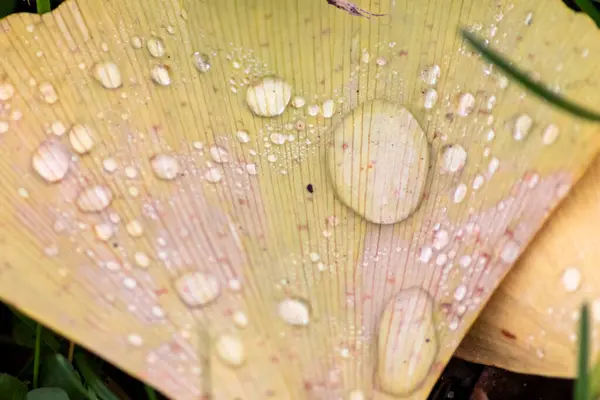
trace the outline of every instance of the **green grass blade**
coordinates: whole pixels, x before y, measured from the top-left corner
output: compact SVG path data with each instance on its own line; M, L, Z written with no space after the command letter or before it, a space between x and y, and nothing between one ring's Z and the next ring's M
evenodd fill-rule
M41 343L42 329L42 325L38 324L36 328L35 347L34 360L33 381L33 385L34 389L38 387L39 375L40 363Z
M600 398L600 360L597 356L597 360L595 365L592 369L590 373L590 393L593 398Z
M462 34L465 40L487 60L495 65L510 77L535 94L553 105L581 118L593 121L600 121L600 114L587 109L568 100L551 91L545 87L531 80L527 74L512 66L510 62L502 56L489 48L479 39L473 34L466 30L462 30Z
M580 317L579 336L578 372L577 379L575 383L574 391L574 400L591 400L590 391L590 387L588 370L589 366L589 353L590 349L589 338L589 309L587 304L583 304Z
M145 385L145 388L147 395L148 400L157 400L157 396L153 388L147 385Z
M37 9L37 13L39 14L43 14L51 11L51 5L50 0L37 0L36 3Z
M594 5L591 0L575 0L576 5L592 19L599 28L600 28L600 12Z

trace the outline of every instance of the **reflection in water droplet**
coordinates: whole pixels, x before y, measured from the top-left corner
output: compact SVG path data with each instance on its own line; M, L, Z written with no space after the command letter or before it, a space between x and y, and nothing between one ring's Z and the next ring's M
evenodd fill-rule
M515 119L513 130L513 136L515 140L519 141L524 139L528 135L531 128L533 124L533 120L530 116L526 114L522 114Z
M280 78L272 77L266 77L261 80L247 89L246 96L247 104L254 114L265 117L272 117L280 115L283 113L291 98L292 88L287 82Z
M467 156L467 152L465 150L462 146L456 144L452 144L444 147L441 159L441 167L443 171L448 172L454 173L460 171L465 165Z
M72 147L77 153L82 154L88 153L94 146L95 144L94 136L92 128L86 125L74 125L71 129L69 133L69 140Z
M99 81L102 86L108 89L114 89L119 88L122 84L122 79L120 71L118 67L115 63L111 62L103 62L95 65L93 73L94 77Z
M210 60L208 56L208 55L198 52L194 52L192 56L193 63L197 70L203 73L207 72L210 70L211 66Z
M159 85L163 86L167 86L171 84L171 79L169 69L169 67L163 64L154 66L151 70L151 77L154 82Z
M459 95L456 110L457 114L463 117L468 116L473 110L475 106L476 101L474 96L470 93L464 93Z
M3 83L1 84L0 85L0 101L6 101L10 99L14 94L15 90L13 85L9 83Z
M33 168L42 178L48 182L57 182L63 179L68 172L71 159L71 155L64 145L53 139L42 142L41 144L34 153L32 157L32 164Z
M228 366L237 367L243 365L246 359L245 350L243 343L237 336L226 334L227 335L222 335L216 340L215 349L220 360Z
M428 293L419 288L410 288L400 292L386 305L379 324L377 377L380 388L386 393L397 396L405 396L411 393L426 377L435 359L438 350L438 346L433 314L433 302Z
M209 150L211 157L215 162L220 163L227 163L229 160L229 153L223 147L216 145L212 145Z
M568 267L570 268L565 269L561 277L563 286L566 292L573 292L577 290L580 286L581 280L581 273L577 268L573 267Z
M360 106L344 117L344 121L333 130L334 143L328 148L327 159L330 176L340 200L359 214L371 222L390 224L404 220L415 211L421 200L424 191L429 160L428 144L424 132L410 112L397 104L380 101L374 101ZM384 171L398 171L392 175Z
M559 129L557 125L553 124L549 124L544 130L542 140L544 145L550 145L554 143L558 137L559 135Z
M159 58L165 55L165 48L164 44L161 39L155 38L151 38L147 40L146 46L150 54L154 57Z
M423 107L426 109L432 109L435 105L437 102L438 98L438 94L436 90L432 88L430 88L425 91L424 98L424 102Z
M47 102L49 104L53 104L57 102L58 100L58 96L56 91L54 87L51 83L47 82L43 82L45 83L41 83L38 87L39 90L43 100Z
M175 288L182 301L189 307L197 307L207 305L216 299L220 293L220 286L218 281L213 276L204 274L199 272L191 272L183 275L176 279L174 283Z
M310 317L310 313L309 308L307 303L301 300L288 298L280 302L278 306L278 312L279 316L283 319L283 321L291 325L298 326L305 326L309 324Z
M424 82L429 85L434 85L436 84L439 77L440 77L441 71L440 67L437 65L433 65L423 69L421 72L421 77Z
M82 212L93 213L102 211L108 207L111 203L113 198L111 190L107 186L99 185L87 188L80 192L76 200L76 203L78 207Z
M150 161L153 171L156 177L160 179L167 180L172 180L176 178L179 172L180 167L178 162L175 157L165 154L159 154L152 157Z

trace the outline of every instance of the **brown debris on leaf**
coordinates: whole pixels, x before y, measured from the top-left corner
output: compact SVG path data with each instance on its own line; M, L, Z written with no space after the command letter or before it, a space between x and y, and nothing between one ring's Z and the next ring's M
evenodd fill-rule
M372 16L379 17L387 14L383 14L373 13L367 10L360 8L353 3L349 2L345 0L327 0L327 3L337 8L345 11L349 13L350 15L368 18Z

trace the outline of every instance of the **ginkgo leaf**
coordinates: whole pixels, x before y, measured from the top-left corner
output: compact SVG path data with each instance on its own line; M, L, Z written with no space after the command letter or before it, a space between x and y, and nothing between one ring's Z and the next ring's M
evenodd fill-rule
M550 88L590 110L598 103L598 33L591 19L548 1L432 1L336 2L370 14L359 16L321 0L69 1L45 16L13 15L0 22L0 161L0 296L23 311L178 400L212 393L215 398L425 398L444 366L494 290L554 208L588 167L599 147L598 126L558 110L498 73L461 39L460 30L467 27Z

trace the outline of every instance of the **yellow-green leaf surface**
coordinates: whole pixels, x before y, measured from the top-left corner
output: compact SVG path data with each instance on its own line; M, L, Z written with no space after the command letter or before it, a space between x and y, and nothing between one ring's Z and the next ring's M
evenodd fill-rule
M462 41L458 30L466 26L559 93L591 109L600 98L596 85L600 44L594 24L557 3L542 1L433 1L335 2L339 8L320 0L116 1L68 1L49 15L14 15L0 22L1 188L0 297L177 399L190 399L212 392L215 398L392 398L423 399L490 295L547 217L592 160L600 142L597 126L556 110L499 75Z

